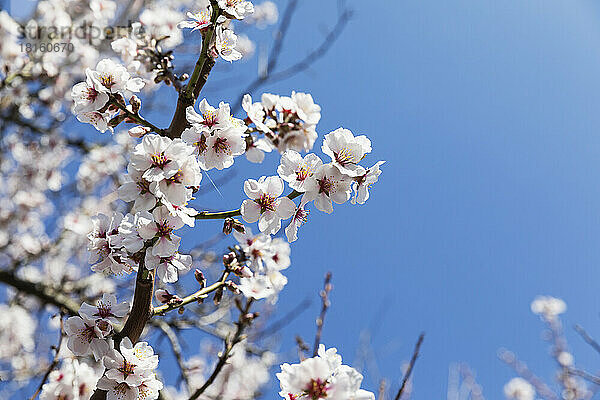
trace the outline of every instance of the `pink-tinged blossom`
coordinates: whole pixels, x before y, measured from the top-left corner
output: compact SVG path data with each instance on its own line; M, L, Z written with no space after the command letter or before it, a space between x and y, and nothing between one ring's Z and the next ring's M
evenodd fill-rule
M384 161L379 161L373 166L366 170L364 168L360 170L359 174L353 178L352 187L354 191L354 195L351 200L351 204L364 204L368 199L370 194L369 191L371 185L377 182L378 178L381 173L380 166L386 162Z
M137 343L135 349L128 337L125 337L120 344L120 352L115 349L111 350L102 359L103 364L106 369L105 376L110 379L118 383L124 383L131 387L136 387L142 384L145 378L148 378L158 363L157 355L151 360L142 359L135 354L136 350L141 343Z
M231 167L234 162L234 157L241 155L245 152L246 146L244 136L241 129L234 127L216 131L206 139L206 151L200 155L199 160L201 168L208 171L213 168L220 170Z
M321 343L316 357L306 359L298 364L281 364L281 372L276 374L280 382L281 391L279 393L282 398L289 400L317 400L321 399L334 400L375 400L374 394L359 388L363 378L359 372L347 365L342 365L342 361L335 348L326 350Z
M342 128L336 130L326 135L322 146L322 151L326 154L331 157L333 165L337 167L342 173L352 177L356 176L361 172L361 168L358 164L363 158L367 154L371 152L371 141L364 135L354 136L350 130Z
M150 190L150 182L142 177L144 171L138 171L130 164L128 167L128 173L126 176L125 181L118 189L118 194L120 199L127 202L134 202L132 210L135 211L147 211L153 208L156 204L156 198Z
M319 167L314 174L312 179L306 184L306 191L301 200L307 202L314 200L315 207L321 211L328 213L333 212L333 207L332 202L339 204L346 202L350 197L352 179L341 173L338 168L330 164L326 164Z
M221 9L227 14L232 17L236 19L243 19L254 12L254 8L253 4L249 1L243 0L218 0L218 4Z
M92 81L97 90L106 93L114 93L127 90L133 92L138 92L144 87L144 82L139 78L131 78L129 73L123 65L117 63L110 59L103 59L98 62L95 70L90 70L86 72Z
M141 250L144 244L144 240L137 231L139 224L149 222L145 220L143 215L148 216L146 213L142 214L137 213L136 215L128 214L124 217L119 226L119 235L121 238L121 244L129 253L133 254Z
M97 388L103 390L107 392L106 396L107 400L138 400L139 392L138 387L132 387L124 382L118 382L107 377L108 376L104 376L97 382Z
M307 222L310 211L305 210L306 200L303 198L300 203L297 207L288 226L286 227L285 232L288 242L291 243L298 239L297 233L300 226Z
M112 332L112 326L109 324L98 324L94 321L84 319L79 316L74 316L67 319L64 326L65 332L68 337L67 346L76 356L84 356L92 353L97 361L109 351L111 346L105 338Z
M233 234L250 261L251 268L257 271L261 271L265 268L265 264L273 254L270 247L271 241L271 237L262 233L255 235L252 232L251 228L246 227L245 233L234 231Z
M174 283L179 279L179 275L187 272L190 270L192 263L192 259L190 255L182 255L177 252L171 256L165 257L154 256L148 248L145 257L145 267L150 270L156 269L156 273L160 280L165 283Z
M216 33L216 49L218 54L225 60L230 62L238 60L242 58L242 54L236 49L237 37L234 32L230 29L224 29L220 26L217 26Z
M268 277L264 275L258 275L248 278L240 278L240 283L238 284L238 288L246 297L256 299L256 300L266 298L273 296L276 292L274 288L272 283Z
M99 132L104 133L108 128L112 133L113 128L107 125L111 117L109 113L103 113L96 111L91 111L87 112L81 112L77 114L77 118L80 122L92 124Z
M184 205L192 198L192 191L191 187L198 187L202 178L202 174L196 158L192 156L188 156L181 164L177 172L168 178L162 180L151 184L150 189L157 198L163 199L172 204L180 206Z
M194 228L195 222L195 217L198 213L196 210L190 207L187 207L187 204L179 206L178 205L174 205L168 202L163 202L163 204L167 209L171 215L175 217L180 219L184 224Z
M196 113L192 106L186 107L186 119L192 126L196 127L205 132L211 132L218 130L226 129L232 126L232 119L229 104L222 102L219 103L219 107L217 108L212 107L204 98L199 105L200 114Z
M71 91L71 96L74 102L72 113L77 114L84 112L96 111L102 108L108 101L108 95L97 88L91 78L88 71L86 81L74 85Z
M156 256L167 257L174 254L179 247L180 237L174 235L172 231L179 229L183 226L183 221L178 217L171 215L166 207L161 206L154 209L152 213L152 220L146 224L141 224L138 230L141 237L147 240L157 237L157 239L152 248L152 254ZM150 220L146 212L145 219Z
M299 192L305 192L307 184L311 179L316 171L323 163L321 159L316 154L312 153L307 154L304 158L297 152L293 150L287 150L281 157L281 161L277 171L280 177L287 182L291 188Z
M263 104L259 102L253 103L252 98L250 94L245 94L242 101L242 107L246 113L251 122L255 125L258 130L264 133L270 133L271 131L269 127L264 123L266 115L264 109Z
M101 320L114 325L120 323L123 317L128 314L130 307L128 302L118 303L115 295L105 293L100 300L98 300L94 306L83 302L79 310L79 314L88 321L96 321Z
M193 31L198 30L202 31L210 25L211 21L211 12L210 8L209 8L196 13L187 12L186 14L189 20L182 21L177 24L177 27L181 29L185 28L189 28Z
M315 125L320 121L321 115L321 107L315 103L311 95L307 93L297 92L292 91L291 99L295 104L295 110L299 118L305 122L306 124Z
M201 126L196 125L185 129L182 133L181 137L183 141L194 148L193 154L197 156L203 154L207 148L206 143L206 139L205 132Z
M249 198L242 203L241 208L242 217L246 222L251 223L258 221L259 231L270 234L274 234L281 228L281 219L286 219L291 217L296 207L293 201L286 197L278 197L283 193L284 187L283 180L279 177L275 176L267 177L263 176L257 181L253 179L247 180L244 184L244 191Z
M141 143L136 146L130 161L132 167L137 170L143 172L142 177L148 181L159 181L171 177L176 174L182 164L193 152L193 148L180 139L176 139L172 140L166 137L154 134L144 135Z

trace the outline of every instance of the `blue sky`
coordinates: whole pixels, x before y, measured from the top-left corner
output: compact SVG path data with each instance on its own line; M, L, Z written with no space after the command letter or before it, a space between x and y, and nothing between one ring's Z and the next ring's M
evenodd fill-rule
M414 399L427 400L445 397L449 363L466 362L474 369L488 399L502 399L502 387L514 374L496 358L498 348L505 347L515 351L537 373L551 383L553 366L541 337L542 324L529 310L530 301L539 293L562 297L569 306L564 322L577 364L592 371L599 367L600 359L571 329L576 322L586 327L592 335L600 337L598 284L600 257L600 185L597 181L600 150L600 6L594 1L524 0L407 0L399 1L348 1L355 17L330 52L305 73L258 90L286 94L293 90L310 92L322 109L317 153L324 134L341 126L371 137L373 150L364 163L386 160L380 180L372 190L372 197L364 206L338 205L331 216L314 210L292 249L292 267L285 272L290 280L278 303L281 316L310 295L314 303L282 331L281 349L292 355L296 333L311 341L319 307L317 294L327 269L333 272L334 290L322 342L338 348L347 363L354 364L362 332L370 332L376 367L365 370L365 387L376 392L379 377L388 377L397 388L402 362L408 360L419 331L427 334L414 376ZM322 30L334 23L335 1L303 0L294 18L280 65L285 66L302 56L323 36ZM273 154L259 168L243 161L237 165L237 176L221 189L225 199L213 194L205 197L207 207L227 209L238 207L243 198L242 178L274 173L279 160ZM250 78L257 68L255 59L226 68L218 67L211 79L232 81L232 86L216 93L209 82L206 95L211 103L237 100L239 78ZM198 234L215 232L218 223L209 221L196 227ZM147 116L159 125L167 125L171 111ZM266 44L266 32L255 37ZM270 398L276 398L276 381Z
M388 161L370 199L364 207L338 206L330 217L315 210L293 247L293 265L287 272L289 281L278 306L283 313L311 293L315 298L326 269L334 273L333 305L324 329L324 343L338 348L350 364L354 361L361 331L370 329L378 370L367 370L365 385L375 392L380 375L398 382L401 362L407 360L420 330L427 334L414 376L414 399L429 399L445 397L449 363L465 361L474 369L488 399L502 398L502 386L514 374L496 358L499 347L513 349L537 373L551 383L553 366L541 337L542 324L529 310L530 301L539 293L563 297L569 306L564 322L577 364L594 371L600 360L570 329L578 322L600 338L598 289L600 189L597 179L600 117L600 8L593 1L399 1L349 2L356 14L337 45L308 72L265 89L277 93L306 89L324 109L318 131L323 134L342 126L371 137L375 149L365 162L369 165L380 159ZM284 60L294 59L322 36L319 27L329 25L335 6L309 0L302 3L290 33ZM282 349L293 349L295 333L312 339L319 302L314 301L311 307L283 331Z

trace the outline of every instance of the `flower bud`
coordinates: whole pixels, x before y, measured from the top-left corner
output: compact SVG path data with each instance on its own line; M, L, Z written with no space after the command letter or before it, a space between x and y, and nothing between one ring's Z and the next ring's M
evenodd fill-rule
M132 111L136 114L138 113L141 106L141 102L139 98L135 95L133 95L130 99L129 101L132 107Z
M198 283L200 284L201 288L204 288L206 284L206 280L203 274L199 269L195 269L194 274L194 276Z
M141 126L137 126L132 128L128 130L128 132L131 137L139 138L141 137L150 131L150 128Z

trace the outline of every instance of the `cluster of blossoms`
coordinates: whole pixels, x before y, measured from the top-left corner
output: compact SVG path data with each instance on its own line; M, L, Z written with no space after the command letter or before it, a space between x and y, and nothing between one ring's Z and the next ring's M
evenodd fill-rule
M241 212L244 220L249 223L257 222L261 233L276 234L281 227L281 220L292 218L285 231L288 240L293 243L297 238L297 229L307 220L308 212L305 208L308 203L312 201L318 210L328 213L333 212L333 203L340 204L344 203L352 197L352 204L363 204L369 197L369 187L377 181L381 171L379 167L385 162L380 161L367 169L358 164L371 150L370 140L365 135L355 136L348 129L340 128L324 136L322 151L331 158L331 162L326 164L314 153L310 153L303 157L295 150L287 150L281 157L281 162L277 170L279 176L261 177L258 181L250 179L245 182L244 191L249 198L242 203ZM280 197L284 190L283 180L298 194L303 194L298 207L289 197Z
M131 122L123 111L115 103L119 104L123 108L127 108L132 114L137 115L141 104L136 96L132 96L132 92L139 92L145 85L144 81L138 77L133 78L124 66L110 59L103 59L98 62L95 69L86 68L86 80L73 86L71 93L74 104L72 111L77 117L79 121L91 124L102 133L108 129L111 130L122 121ZM130 105L125 104L125 97L130 99Z
M375 400L374 394L360 388L363 376L353 368L342 364L342 359L335 348L325 349L325 345L320 344L317 357L308 358L297 364L281 364L281 372L276 374L280 382L281 391L279 393L281 397L287 400L317 400L321 399L336 400Z
M162 387L162 383L156 379L154 372L158 365L158 356L154 355L153 349L145 342L137 342L134 347L128 337L121 340L118 351L114 345L113 336L117 327L121 325L123 319L129 312L130 308L128 302L118 303L115 295L104 294L102 298L94 305L83 303L79 311L79 315L68 318L65 323L65 332L68 338L67 347L75 356L84 356L92 354L97 361L101 360L105 371L97 384L98 388L107 391L107 400L121 400L154 399L158 398L158 392ZM73 379L64 381L67 388L73 386ZM52 391L63 390L63 386L57 384Z
M230 112L230 105L221 101L218 108L212 107L204 98L200 103L199 107L200 115L191 106L186 109L186 117L191 126L182 132L182 138L188 145L192 146L201 168L207 171L215 168L219 170L231 167L234 162L234 157L244 154L246 149L245 134L246 128L242 121L233 117Z
M280 272L291 265L289 244L280 238L271 238L270 235L261 233L253 235L251 229L246 227L244 233L238 232L233 232L243 252L246 262L243 266L239 274L241 276L238 288L246 297L257 299L268 298L274 303L277 299L277 295L287 283L287 278Z
M250 161L261 162L264 157L263 152L269 152L274 148L283 154L286 150L307 151L311 150L318 136L316 126L321 117L321 107L314 102L310 94L293 91L290 97L264 93L261 98L261 102L253 103L252 97L248 94L243 97L242 106L247 115L245 122L255 134L250 136L248 140L249 146L255 154L248 157Z
M102 363L105 370L104 374L97 383L97 388L107 391L107 400L135 400L140 399L151 400L159 398L159 391L163 388L163 384L156 378L154 371L158 366L158 356L154 354L154 349L145 342L136 342L135 347L127 336L121 341L119 351L112 349L102 358Z
M98 372L87 364L70 357L66 357L62 361L60 369L52 371L48 377L48 382L43 385L40 395L40 400L75 399L80 400L89 399L95 389L99 376Z
M557 316L565 312L567 308L565 302L561 299L550 296L537 296L531 304L531 311L536 314L540 315L544 320L550 321L555 320Z
M95 305L90 305L84 302L79 309L79 315L68 318L65 323L65 331L68 337L67 347L72 351L74 355L81 356L92 354L96 360L100 360L113 346L112 337L115 332L115 327L119 326L122 320L129 312L130 307L127 302L117 303L116 295L104 294L101 299L97 301Z
M567 310L566 304L562 299L549 296L538 296L531 302L531 311L539 316L548 328L546 339L551 345L551 354L559 368L556 375L556 379L560 384L563 390L559 397L565 400L586 400L592 397L593 393L589 389L583 378L573 373L574 363L574 356L568 351L566 340L562 331L562 324L558 316ZM548 398L547 394L548 388L538 379L532 379L527 375L523 375L510 380L504 387L504 394L507 399L520 400L535 400L537 388L541 397ZM510 364L517 363L515 355L506 351L501 353L501 358ZM558 398L552 393L553 398Z
M182 255L178 251L181 238L173 234L173 230L180 229L184 224L194 226L195 210L186 206L194 191L199 185L202 176L197 160L193 155L194 149L180 139L173 140L149 133L135 148L128 166L128 174L125 183L117 190L121 199L133 203L132 212L124 216L116 212L110 217L101 214L94 219L94 229L89 235L90 262L96 263L92 268L96 271L107 271L116 274L129 273L134 270L143 258L145 267L150 270L156 269L158 277L164 282L176 282L180 273L189 271L192 261L190 255Z
M195 13L187 12L188 20L179 22L178 28L189 28L193 31L197 30L203 33L212 27L216 33L208 44L209 52L213 58L221 57L225 60L230 62L238 60L242 58L242 52L239 52L238 37L231 28L231 20L242 20L247 16L251 15L255 11L254 6L250 1L240 0L218 0L218 4L219 10L214 10L210 4L200 8L199 12ZM260 21L267 21L263 17ZM217 20L213 20L215 15Z

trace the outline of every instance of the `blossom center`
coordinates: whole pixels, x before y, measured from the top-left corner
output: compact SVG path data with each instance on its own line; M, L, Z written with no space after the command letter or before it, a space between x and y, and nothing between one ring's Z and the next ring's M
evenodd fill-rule
M80 330L80 336L86 340L89 344L96 336L94 326L86 325L85 326L85 327Z
M260 195L260 197L254 200L260 207L261 209L261 214L269 210L270 211L275 211L275 203L276 197L271 196L268 194L264 193Z
M90 102L94 102L98 96L99 94L100 93L93 88L94 87L89 87L86 92L86 99Z
M173 229L169 224L169 222L165 220L164 220L157 224L157 233L159 237L170 237L171 231L172 233Z
M310 168L306 165L302 165L298 171L296 171L296 180L299 181L303 181L311 175L312 175L312 172Z
M140 190L140 194L145 194L150 192L150 187L149 189L150 183L144 179L139 180L141 181L136 182L136 184L139 190Z
M153 166L156 167L163 169L170 161L165 155L164 152L160 152L162 153L155 153L150 156L151 161Z
M338 152L339 153L334 153L335 159L340 165L344 166L350 164L356 164L355 157L355 156L352 152L352 151L345 147Z
M327 398L327 392L329 388L327 385L327 381L323 381L319 378L315 379L312 379L308 386L306 390L305 390L307 395L310 399L315 400Z
M111 74L101 74L99 77L101 84L107 88L109 88L109 89L116 84L116 82L114 78Z
M323 179L317 179L317 182L319 186L319 193L324 193L328 196L329 196L334 187L334 181L326 177L321 178Z
M98 312L93 315L98 316L101 318L106 318L114 315L111 310L111 306L110 304L106 304L101 301L100 300L97 304L97 311Z
M168 185L173 184L181 184L182 182L183 174L181 170L179 170L171 177L166 179L166 182Z
M119 371L124 375L125 379L129 376L134 374L136 370L134 370L136 365L130 363L126 360L124 360L122 366L117 370Z
M203 113L203 115L204 121L202 122L205 126L210 127L212 127L218 123L217 113L214 111L207 111Z
M229 146L226 138L217 138L214 143L213 147L216 153L228 153L229 151Z

